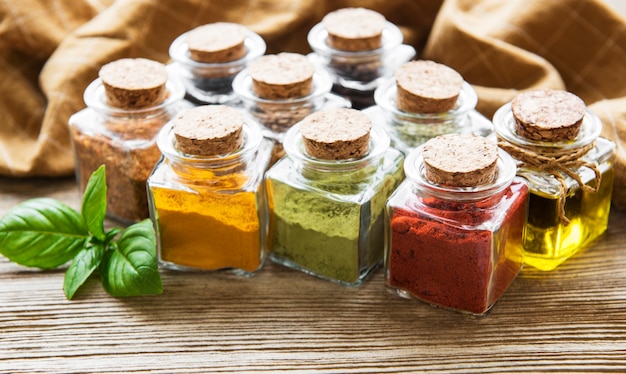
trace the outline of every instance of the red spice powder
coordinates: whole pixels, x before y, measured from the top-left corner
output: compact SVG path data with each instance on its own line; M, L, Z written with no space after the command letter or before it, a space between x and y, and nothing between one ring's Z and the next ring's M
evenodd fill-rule
M432 304L478 314L484 314L505 291L518 273L522 266L521 247L522 231L526 213L526 198L528 189L525 183L514 182L505 192L498 196L476 203L466 203L445 201L435 198L418 198L410 208L416 211L408 211L407 207L394 209L390 220L391 246L388 258L387 281L390 286L407 291L415 297ZM496 224L502 218L501 225Z

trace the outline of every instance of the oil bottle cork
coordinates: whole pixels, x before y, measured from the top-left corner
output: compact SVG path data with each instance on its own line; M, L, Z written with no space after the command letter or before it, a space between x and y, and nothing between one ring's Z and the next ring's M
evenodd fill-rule
M548 142L573 140L578 136L583 120L586 108L585 103L577 96L566 91L549 89L538 89L520 93L511 101L511 109L515 122L515 131L523 137L531 140Z
M310 94L312 90L313 75L315 69L313 64L303 54L283 52L275 55L266 55L261 57L250 63L248 67L248 72L252 79L252 87L255 94L264 99L285 99L302 97Z
M176 140L176 149L186 154L202 156L212 156L228 154L238 149L242 144L243 138L242 131L244 123L244 117L238 110L222 105L204 105L187 110L172 120L172 127Z
M493 181L495 176L498 157L498 148L495 143L483 137L471 134L455 134L438 135L424 144L422 153L424 162L426 179L435 184L462 187L478 186Z
M357 159L362 157L369 151L369 141L372 124L368 116L357 110L345 108L318 111L311 114L301 121L301 132L306 152L313 157L326 160L334 160Z
M405 63L400 67L396 73L397 97L397 108L403 111L413 113L440 113L448 111L454 108L463 85L464 80L460 74L453 69L443 64L428 60L418 60Z
M143 58L124 58L108 63L101 67L99 75L105 90L107 104L114 107L124 109L138 109L152 106L161 102L166 98L166 90L165 88L168 76L165 66L158 62Z
M206 63L222 63L237 60L244 57L246 53L245 43L246 29L244 26L235 23L225 22L217 22L197 27L187 33L186 40L191 58L196 61Z
M353 52L373 50L381 47L382 43L382 34L386 21L385 17L381 14L375 11L364 8L344 8L329 13L322 19L322 23L326 29L328 34L326 42L330 47L340 50Z

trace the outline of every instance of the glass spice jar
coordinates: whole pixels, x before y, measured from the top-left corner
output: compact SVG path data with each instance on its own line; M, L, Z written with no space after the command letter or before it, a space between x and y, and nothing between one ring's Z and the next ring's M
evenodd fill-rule
M523 264L521 243L527 208L528 186L524 180L515 176L515 163L507 153L497 149L495 142L469 134L453 134L437 137L411 151L404 162L404 169L407 177L389 199L386 206L385 223L386 236L385 259L385 285L390 292L405 298L414 298L439 307L477 315L485 314L502 295L519 273ZM431 177L427 172L425 149L436 143L445 143L435 161L441 161L446 153L455 154L447 161L450 165L448 173L457 173L443 179ZM476 161L485 146L485 142L491 143L493 161L491 174L485 174L485 169L475 168L483 161ZM463 178L468 183L458 184ZM484 139L477 142L471 138Z
M523 241L525 263L541 270L548 271L554 269L579 251L591 245L607 230L614 178L615 143L600 136L602 125L600 119L572 94L557 90L532 90L519 95L517 99L530 96L537 96L533 102L534 111L544 116L533 119L538 124L545 123L550 116L555 116L560 122L571 108L564 108L559 104L549 100L548 95L558 95L562 104L576 100L581 118L570 133L569 139L564 138L558 127L543 129L548 138L534 139L522 131L512 109L513 101L504 105L495 113L493 122L501 146L516 158L518 175L527 179L530 186L529 213Z
M406 154L416 147L437 136L452 133L470 133L485 137L494 137L494 131L492 122L475 109L478 99L475 91L469 83L463 80L456 100L452 107L443 111L427 111L404 110L398 106L398 84L397 79L392 77L381 83L374 93L374 98L376 105L365 109L366 113L377 121L385 123L392 140L392 146L402 151ZM406 64L426 63L426 61L412 61Z
M167 124L159 134L158 145L164 156L156 166L147 183L150 200L150 213L157 232L157 251L160 265L165 268L180 270L226 271L239 276L251 276L262 267L265 256L263 245L267 230L267 210L263 180L263 173L269 161L272 146L271 142L263 138L257 125L244 119L243 115L235 109L219 105L197 106L185 112ZM193 135L183 139L177 138L177 124ZM229 126L241 126L239 134L233 134Z
M267 62L274 65L282 81L281 84L276 84L270 92L275 93L280 90L280 85L285 86L284 94L279 98L270 96L254 89L254 79L248 68L242 70L235 78L233 82L233 88L238 100L230 106L244 109L248 115L260 124L264 135L275 142L274 154L270 163L272 165L285 154L282 145L285 132L295 124L313 112L324 109L341 108L347 108L351 106L349 100L331 93L332 81L325 71L311 67L313 69L310 89L304 94L294 94L293 87L302 82L286 83L284 70L289 68L290 62L284 61L284 57L292 54L281 53L277 55L266 55L254 62L258 64L263 63L262 59L273 59Z
M156 137L161 128L177 113L192 106L184 98L185 91L182 83L172 76L171 71L163 66L168 75L164 85L164 98L158 98L151 102L133 96L133 90L118 90L114 87L107 87L100 77L89 84L84 93L86 108L69 117L69 126L75 162L76 176L80 190L84 191L89 177L102 164L106 166L107 192L107 216L125 223L132 223L149 217L145 183L150 173L161 155L156 144ZM141 69L147 66L154 67L157 62L144 59L121 59L106 65L125 64L139 62L139 70L131 74L139 78L143 77ZM122 95L122 103L108 96Z
M169 54L173 61L174 71L185 85L188 99L200 105L205 104L225 104L235 100L235 95L232 89L233 78L252 61L265 54L266 44L261 36L241 25L222 22L218 23L203 25L180 35L170 45ZM230 28L237 27L243 29L243 45L244 55L231 61L228 57L219 57L210 59L204 58L202 54L194 56L191 52L188 39L196 33L202 32L206 33L208 28L213 28L208 35L204 36L204 44L216 43L221 45L225 35L233 34L229 29L221 30L217 28L226 26ZM195 38L203 38L202 33Z
M382 263L383 251L383 212L386 199L402 180L403 176L401 164L403 157L400 152L389 147L389 138L383 129L378 126L372 126L366 146L367 150L363 155L350 158L324 159L313 155L305 147L302 132L303 123L308 120L329 123L339 129L349 129L348 118L369 123L369 119L355 109L330 109L314 113L287 131L284 142L287 155L266 172L266 181L270 214L270 223L268 247L270 257L273 261L318 277L348 286L357 287ZM338 145L336 152L348 152L354 146L349 142Z
M313 52L308 55L315 64L328 72L333 80L333 92L349 99L353 108L363 109L374 104L373 94L378 85L387 77L391 76L400 65L414 57L416 53L415 49L411 46L403 44L403 34L397 26L387 20L380 14L371 10L362 8L344 8L327 14L321 22L313 26L307 36L308 43ZM343 43L334 41L332 30L335 25L339 26L341 32L347 32L368 29L376 33L376 37L359 35L347 35ZM372 25L380 25L379 30Z

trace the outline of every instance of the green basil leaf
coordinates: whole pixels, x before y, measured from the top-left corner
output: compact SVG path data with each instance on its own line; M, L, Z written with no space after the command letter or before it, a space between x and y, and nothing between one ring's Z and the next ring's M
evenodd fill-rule
M105 238L104 243L107 244L113 240L119 233L119 232L123 230L120 228L113 228L105 234Z
M105 249L102 243L90 243L87 247L80 251L74 258L72 262L66 271L64 281L63 288L67 299L71 300L76 292L100 264L104 255Z
M47 269L58 267L73 258L84 246L89 237L88 231L80 214L70 207L60 201L49 198L34 198L26 201L18 205L8 212L0 221L0 253L11 261L26 266Z
M93 172L89 179L83 195L81 212L87 226L92 235L102 241L105 241L104 220L106 213L106 196L107 190L106 181L105 166L101 165L97 170Z
M162 283L158 268L156 256L156 241L154 227L150 220L146 219L127 228L115 244L115 249L107 251L100 268L102 282L106 291L116 297L162 294Z

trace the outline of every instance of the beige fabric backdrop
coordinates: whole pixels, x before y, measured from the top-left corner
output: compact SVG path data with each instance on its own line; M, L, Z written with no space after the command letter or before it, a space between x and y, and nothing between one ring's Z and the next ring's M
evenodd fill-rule
M436 60L455 68L476 88L479 95L478 109L488 117L519 90L537 87L564 88L579 95L604 121L603 135L618 143L617 179L614 202L621 208L626 207L626 20L609 9L599 0L376 0L361 1L341 0L259 0L254 2L234 0L0 0L0 175L19 177L34 176L65 176L73 173L67 121L70 115L84 107L82 96L84 89L104 63L123 57L145 57L167 63L169 45L176 36L198 25L218 21L231 21L246 25L261 35L268 44L268 54L282 51L309 52L306 36L309 29L331 10L348 6L363 6L379 11L403 30L406 43L414 45L420 57Z

